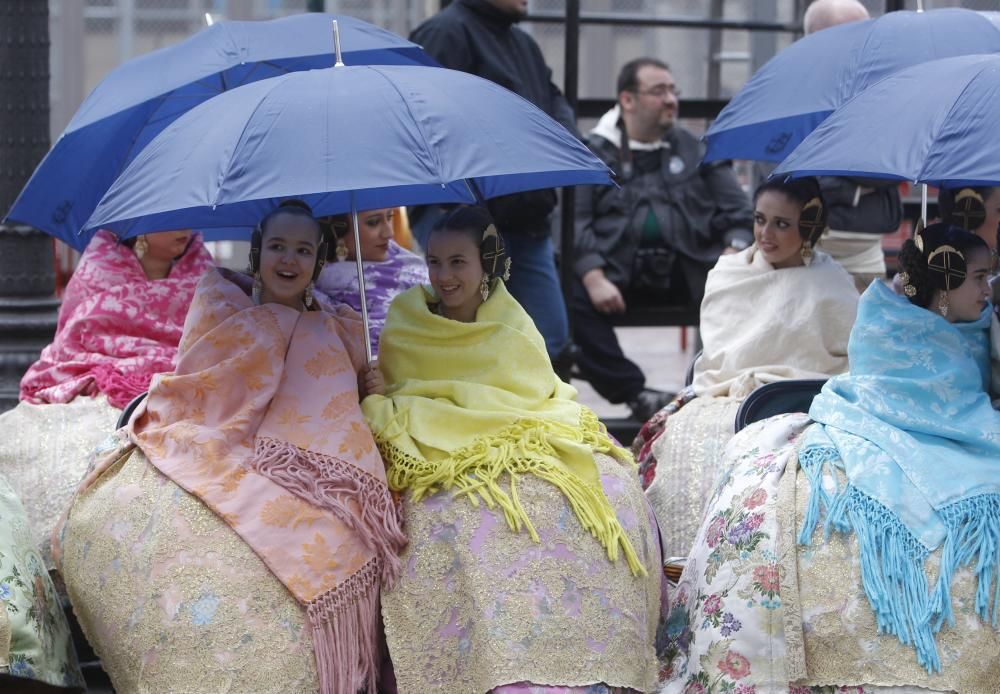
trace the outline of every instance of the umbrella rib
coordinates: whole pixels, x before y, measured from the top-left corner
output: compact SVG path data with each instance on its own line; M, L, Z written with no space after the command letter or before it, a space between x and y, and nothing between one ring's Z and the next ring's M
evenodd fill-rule
M951 121L950 116L958 103L970 88L972 84L979 76L983 70L990 66L983 61L984 64L980 66L970 78L957 96L953 99L940 123L939 127L943 127L943 124ZM919 182L924 182L927 168L927 154L925 154L922 160ZM933 145L933 141L928 145L927 152L928 155Z
M434 162L434 173L439 174L441 169L440 164L434 156L435 152L430 146L419 121L410 107L410 103L399 90L394 82L380 70L375 66L366 66L381 76L392 88L396 92L416 127L420 135L423 145L429 156ZM437 175L438 183L443 186L447 183L440 180L440 175Z

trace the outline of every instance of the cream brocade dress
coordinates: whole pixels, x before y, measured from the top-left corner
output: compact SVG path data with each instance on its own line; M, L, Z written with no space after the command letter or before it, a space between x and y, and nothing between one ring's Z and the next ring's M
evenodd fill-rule
M526 531L512 532L501 512L442 491L418 502L404 497L404 515L409 542L403 556L404 570L395 587L382 595L383 618L400 694L487 692L498 686L520 682L569 686L600 684L648 692L656 682L656 660L652 645L660 609L660 574L658 545L634 470L600 453L594 458L606 493L648 576L633 577L623 557L612 563L600 543L585 531L558 488L529 474L517 477L517 492L542 542L535 543Z
M18 495L26 511L30 527L47 566L51 569L50 538L56 524L69 505L87 468L88 457L97 446L113 432L121 411L109 404L105 395L93 397L79 396L68 403L40 404L21 402L14 408L0 415L0 472Z
M313 648L304 610L245 542L207 506L159 472L137 448L110 468L75 501L63 533L62 571L75 614L118 692L231 693L310 692L318 688Z

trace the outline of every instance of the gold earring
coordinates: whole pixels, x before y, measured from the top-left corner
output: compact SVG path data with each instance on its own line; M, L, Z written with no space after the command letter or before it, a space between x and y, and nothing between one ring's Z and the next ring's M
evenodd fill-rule
M254 278L252 292L252 300L255 305L260 305L261 301L262 283L259 272L254 274Z
M137 258L141 260L149 249L148 240L143 236L138 236L134 245L134 251Z
M946 318L950 309L948 295L947 291L943 291L940 299L938 304L938 308L941 316Z
M906 296L910 298L914 297L916 295L917 291L916 287L911 284L911 279L908 273L904 271L899 274L899 280L903 286L903 291Z
M481 281L480 286L480 291L482 298L483 302L487 301L490 292L488 276L484 274Z
M805 265L810 265L813 257L812 243L808 242L804 242L801 247L800 254Z
M348 249L345 241L343 237L342 237L337 240L335 251L336 257L338 261L342 262L346 260L348 256Z
M314 299L312 291L314 284L313 282L310 282L305 289L304 294L304 303L307 308L312 308L314 303Z
M505 282L509 281L510 276L510 272L512 261L510 257L505 258L504 272L502 277Z

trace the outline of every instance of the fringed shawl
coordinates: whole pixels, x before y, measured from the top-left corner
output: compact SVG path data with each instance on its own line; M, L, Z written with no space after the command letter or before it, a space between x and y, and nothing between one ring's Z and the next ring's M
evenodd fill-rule
M379 351L379 338L392 300L399 294L412 287L429 281L426 265L421 257L402 248L394 241L390 240L387 258L382 262L363 261L370 336L373 354L377 355ZM315 285L314 294L334 304L345 303L360 312L361 306L356 265L354 261L327 263Z
M861 554L863 583L880 629L915 647L919 663L932 672L941 670L933 634L946 622L954 623L949 587L956 568L973 562L978 575L977 612L997 627L1000 583L1000 413L993 410L985 390L988 372L987 337L990 308L975 323L951 324L930 311L914 306L881 283L873 283L863 296L849 348L851 373L830 380L814 401L809 415L822 426L812 427L801 448L800 463L811 481L811 498L799 541L807 545L819 518L821 506L827 507L827 527L857 534ZM832 494L821 487L823 465L843 467L848 484ZM938 584L928 587L923 564L931 551L941 552Z
M824 378L847 371L847 343L857 310L858 296L852 277L825 253L816 251L809 266L776 269L753 246L739 253L721 257L709 274L701 308L700 331L704 347L695 367L693 387L698 396L744 397L760 385L784 379ZM733 322L740 316L738 330Z
M592 411L575 402L576 392L554 374L541 336L523 309L499 281L487 301L480 306L473 324L450 320L430 311L431 293L421 285L406 292L393 301L384 330L380 363L388 385L387 395L367 397L362 407L389 468L389 484L395 491L409 490L416 501L441 489L453 489L474 504L484 501L489 507L500 506L512 531L525 529L538 541L529 513L518 500L517 477L530 474L552 483L565 495L581 524L604 545L611 560L622 550L633 573L645 573L600 484L593 457L594 451L609 454L631 466L631 455L614 444Z
M217 272L210 272L200 283L186 323L176 373L155 377L143 411L132 420L130 435L155 467L218 513L251 547L304 607L312 630L322 693L351 694L365 687L375 692L379 585L390 585L399 570L398 554L405 542L385 479L383 465L358 403L357 374L364 364L360 318L350 309L300 312L274 303L255 306L245 292Z
M66 288L59 314L56 336L24 376L20 386L20 399L34 404L67 403L79 395L90 396L105 393L113 407L123 408L138 394L146 391L154 374L173 370L186 314L199 280L212 265L212 259L198 235L194 235L185 253L173 266L167 278L149 281L132 249L120 244L111 233L101 230L92 239Z

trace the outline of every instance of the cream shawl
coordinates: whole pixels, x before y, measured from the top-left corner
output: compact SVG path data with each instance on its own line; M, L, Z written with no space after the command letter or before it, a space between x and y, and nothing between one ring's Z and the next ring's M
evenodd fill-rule
M859 298L851 276L827 254L816 251L810 265L775 270L753 246L739 253L722 256L709 274L701 310L700 330L704 348L695 366L694 390L701 396L744 397L762 384L788 379L826 378L847 371L847 343L855 318Z

